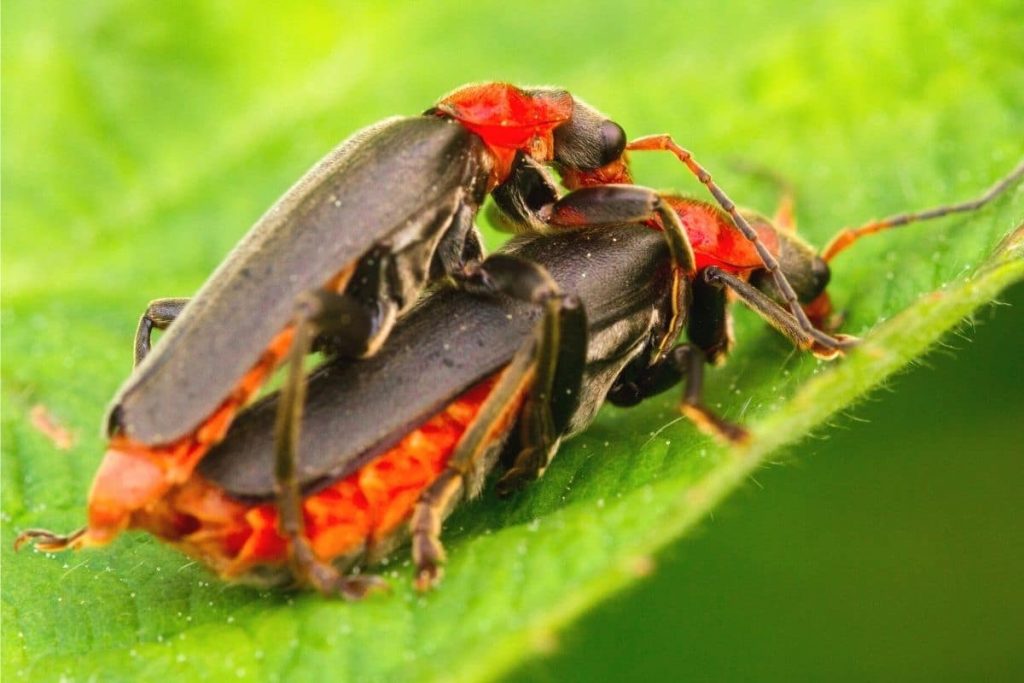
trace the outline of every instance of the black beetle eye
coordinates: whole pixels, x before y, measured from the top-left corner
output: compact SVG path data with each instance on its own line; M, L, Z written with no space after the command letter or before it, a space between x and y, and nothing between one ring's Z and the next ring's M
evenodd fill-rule
M811 272L815 287L818 294L825 290L830 280L830 269L827 263L819 256L815 256L811 265Z
M602 165L605 165L619 159L622 155L626 146L626 135L623 129L616 123L610 120L606 120L601 124L600 133L602 149L601 153Z

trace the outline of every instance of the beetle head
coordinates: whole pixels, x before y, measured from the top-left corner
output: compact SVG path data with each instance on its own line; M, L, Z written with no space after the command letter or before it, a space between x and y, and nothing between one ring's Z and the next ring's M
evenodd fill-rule
M828 264L819 256L814 248L789 231L776 230L778 245L777 260L783 273L795 292L801 304L808 305L815 301L825 290L829 282L831 274ZM762 269L754 272L750 279L751 284L777 300L781 299L772 277L767 270Z
M570 119L554 130L554 164L563 177L564 184L571 189L588 185L631 182L624 155L627 141L625 131L617 124L578 98L573 98L574 105Z

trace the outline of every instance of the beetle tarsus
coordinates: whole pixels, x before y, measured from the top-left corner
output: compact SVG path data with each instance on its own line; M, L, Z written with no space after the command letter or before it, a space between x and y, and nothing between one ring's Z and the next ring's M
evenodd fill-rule
M704 367L707 362L707 357L701 349L691 344L683 344L675 348L671 355L671 361L679 372L684 373L686 378L684 393L679 410L701 431L714 437L727 444L742 445L749 442L751 434L743 427L725 420L704 405L702 399L704 375Z
M423 593L433 589L438 585L443 577L443 567L438 564L426 562L417 566L417 572L414 586L417 591Z
M391 589L387 581L380 577L372 574L344 575L333 566L318 559L314 554L305 539L297 539L291 546L291 559L293 573L300 584L309 585L325 596L342 598L349 601L359 601L374 592L385 592Z
M820 344L816 338L809 347L810 352L816 357L823 360L834 360L844 353L860 344L861 339L852 335L840 334L835 334L832 338L836 340L837 345L831 346Z
M498 495L503 497L510 495L541 476L551 460L554 451L557 447L559 439L551 438L536 446L524 448L517 456L513 465L504 473L496 484L495 490Z
M21 532L16 538L13 544L14 550L18 551L25 543L30 543L36 548L45 552L56 552L78 547L87 530L85 526L73 532L65 535L42 529L28 529Z
M409 525L412 538L412 553L416 570L415 587L420 591L426 591L438 584L443 574L441 566L446 558L443 546L440 541L441 521L444 512L450 508L458 494L462 491L463 475L453 467L449 467L426 489L422 492L414 508Z
M702 432L711 436L728 445L739 446L749 444L751 437L749 431L742 426L723 420L701 404L685 403L680 404L680 412L686 417Z
M343 577L336 594L350 601L358 601L373 593L382 592L390 592L392 586L384 579L375 575L369 574L365 575L355 575Z

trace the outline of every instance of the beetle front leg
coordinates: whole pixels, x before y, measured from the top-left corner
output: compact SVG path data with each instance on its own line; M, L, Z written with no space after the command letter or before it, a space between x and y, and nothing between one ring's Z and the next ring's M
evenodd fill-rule
M138 366L149 352L151 347L151 337L153 329L166 330L180 314L189 300L188 298L162 298L151 301L140 319L135 336L134 349L134 365Z
M835 358L841 351L834 346L821 344L817 335L808 334L795 318L772 299L748 283L727 272L713 266L707 268L702 274L707 283L721 287L727 287L735 293L743 303L753 310L778 331L788 338L801 349L809 350L816 356L825 360ZM857 341L855 337L841 334L834 337L848 347Z
M317 558L304 534L302 491L296 474L301 415L305 401L306 383L304 361L311 349L318 332L334 330L340 325L355 325L358 329L371 323L365 319L365 310L350 297L321 291L306 296L298 304L294 327L294 337L287 361L287 373L281 390L275 426L275 476L280 530L289 543L289 557L295 577L301 583L307 583L325 595L338 595L350 600L360 599L370 591L388 586L381 578L370 575L343 576L334 566Z
M480 233L474 222L476 212L473 206L464 203L457 210L451 222L438 244L431 266L430 278L438 282L451 274L460 272L468 263L478 263L484 260L484 251Z
M686 231L678 215L657 191L640 186L612 184L575 189L560 198L547 170L527 157L519 156L508 180L491 193L498 211L494 221L514 232L522 231L540 233L556 230L659 220L669 248L673 277L672 318L657 346L657 355L664 355L678 337L685 317L685 303L680 294L686 290L683 279L692 279L696 272L695 256Z

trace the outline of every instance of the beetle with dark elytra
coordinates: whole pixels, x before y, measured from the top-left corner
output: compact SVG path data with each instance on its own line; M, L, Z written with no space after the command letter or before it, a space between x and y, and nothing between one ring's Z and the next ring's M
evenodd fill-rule
M187 478L129 517L128 525L168 540L227 578L266 584L294 580L328 593L355 599L383 583L371 575L346 573L383 557L406 535L411 536L417 586L427 588L437 581L444 555L439 539L442 520L458 500L478 493L489 470L500 461L505 471L496 485L503 494L541 475L563 440L587 427L604 401L629 406L685 380L681 410L703 429L730 443L744 441L746 430L715 415L701 400L704 363L725 358L730 344L727 290L799 345L826 357L832 354L805 334L755 252L725 212L703 201L664 196L688 234L681 263L655 225L630 223L515 239L501 251L466 272L463 288L437 291L400 322L376 356L359 361L332 360L303 382L300 363L293 361L282 391L268 396L242 412L227 435ZM746 213L762 244L774 254L811 319L828 313L826 263L865 234L979 208L1024 176L1024 163L975 201L892 217L839 233L819 256L795 236L782 211L782 225ZM572 204L560 204L554 187L528 163L512 171L520 188L530 188L531 202L513 202L499 193L496 204L516 223L542 220ZM63 537L32 529L19 536L47 550L68 547ZM645 193L626 186L594 189L619 195L609 206L627 206ZM679 329L686 329L688 342L675 344Z
M815 329L771 251L704 170L666 135L628 142L622 128L565 91L554 88L520 89L504 83L460 87L421 116L389 119L355 134L304 176L256 224L192 299L155 300L141 318L135 342L136 368L115 395L105 423L109 444L89 495L87 527L69 536L49 538L49 547L80 547L106 544L174 486L186 481L210 448L222 439L239 410L258 392L276 368L290 357L301 380L301 359L316 347L348 359L376 354L400 315L409 309L430 282L446 279L472 284L478 278L482 252L473 219L488 192L522 230L538 232L628 221L645 221L661 231L670 252L675 290L696 272L687 231L668 201L650 189L622 186L631 182L626 150L664 149L675 153L709 189L737 227L739 239L752 239L750 250L788 306L807 345L833 354L849 342ZM684 321L682 299L673 298L673 314L658 343L659 354L668 351ZM559 198L547 176L550 166L570 192ZM150 353L152 329L166 329L166 334Z

